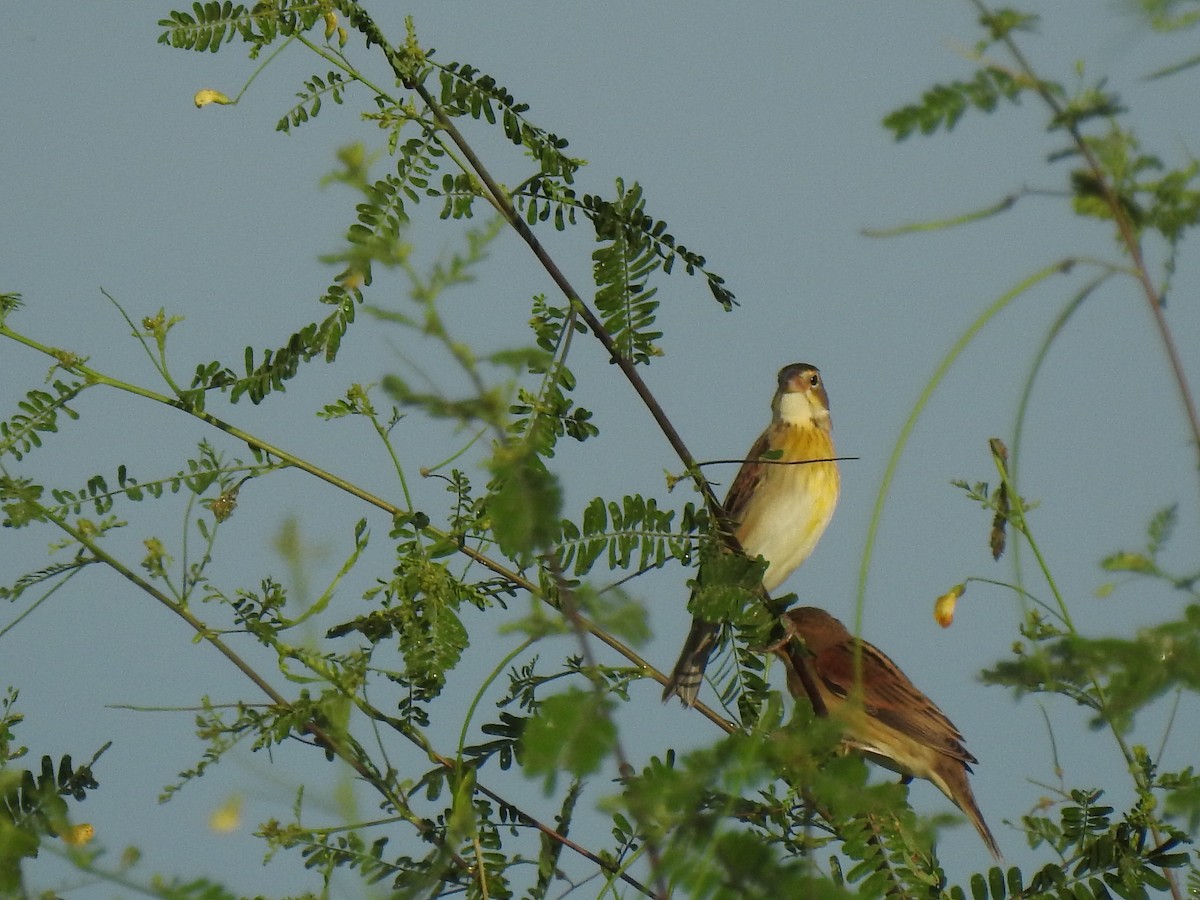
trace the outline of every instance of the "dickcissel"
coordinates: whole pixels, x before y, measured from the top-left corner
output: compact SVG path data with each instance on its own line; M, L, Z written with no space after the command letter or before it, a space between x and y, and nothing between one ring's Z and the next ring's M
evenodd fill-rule
M840 621L817 607L800 607L786 613L781 619L786 637L775 649L785 662L789 688L795 699L811 700L798 672L805 666L828 714L842 725L846 747L903 776L905 781L917 777L930 781L967 816L994 857L1001 859L1000 851L975 801L967 776L977 759L965 749L960 732L942 712L882 651L866 641L854 638Z
M828 397L819 371L813 365L798 363L784 367L778 374L770 424L750 449L722 506L747 557L763 557L768 564L762 583L767 592L773 591L792 571L807 559L831 520L841 487L832 439ZM695 704L705 668L720 635L720 625L694 617L691 629L663 694L663 702L676 694L687 707Z

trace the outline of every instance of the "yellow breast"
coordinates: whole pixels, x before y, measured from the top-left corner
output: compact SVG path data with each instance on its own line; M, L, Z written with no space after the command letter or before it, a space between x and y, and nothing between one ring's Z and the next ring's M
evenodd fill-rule
M766 464L759 481L738 518L737 537L749 556L761 555L770 563L762 582L768 591L774 590L798 566L809 556L828 524L836 507L841 479L835 462L815 462L801 465ZM780 424L772 430L770 448L783 452L778 462L830 459L834 456L834 448L829 432L813 424L802 426Z

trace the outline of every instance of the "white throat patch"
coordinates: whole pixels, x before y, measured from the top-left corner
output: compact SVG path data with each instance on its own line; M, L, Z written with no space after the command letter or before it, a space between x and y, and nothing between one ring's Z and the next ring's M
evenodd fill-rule
M782 421L794 425L805 425L824 418L828 415L822 408L821 410L807 391L786 393L781 396L779 402L779 416Z

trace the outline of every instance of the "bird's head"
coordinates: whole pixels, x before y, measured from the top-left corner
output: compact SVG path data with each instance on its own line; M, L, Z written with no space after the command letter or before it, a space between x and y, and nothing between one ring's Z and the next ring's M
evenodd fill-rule
M778 374L778 385L772 405L775 418L798 426L813 423L827 425L829 421L829 399L819 370L810 364L796 363L784 367Z
M851 636L843 623L824 610L816 607L798 607L787 612L782 618L782 625L789 639L793 637L801 638L810 654L817 655L827 648L849 640Z

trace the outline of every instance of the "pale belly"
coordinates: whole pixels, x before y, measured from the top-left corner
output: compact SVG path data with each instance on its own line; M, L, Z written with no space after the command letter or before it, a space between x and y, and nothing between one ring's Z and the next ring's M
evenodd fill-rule
M836 505L839 489L839 474L835 464L816 464L805 466L774 467L759 486L737 530L737 537L749 557L762 556L770 563L762 581L766 589L773 592L811 553L829 523Z

